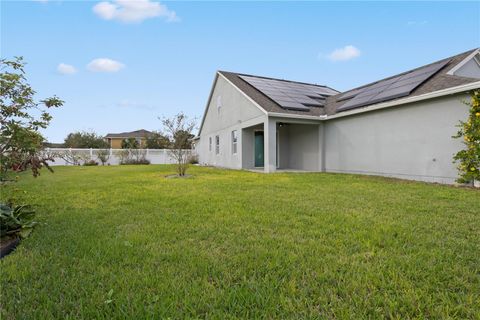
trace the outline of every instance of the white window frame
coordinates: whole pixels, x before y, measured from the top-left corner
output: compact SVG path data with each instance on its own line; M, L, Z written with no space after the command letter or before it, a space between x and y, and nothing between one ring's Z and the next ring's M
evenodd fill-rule
M218 155L220 154L220 139L219 135L216 135L215 138L215 154Z
M231 138L232 154L237 154L238 150L238 132L237 130L233 130L231 133Z
M212 150L212 146L213 142L212 141L212 137L209 137L209 152L213 151Z

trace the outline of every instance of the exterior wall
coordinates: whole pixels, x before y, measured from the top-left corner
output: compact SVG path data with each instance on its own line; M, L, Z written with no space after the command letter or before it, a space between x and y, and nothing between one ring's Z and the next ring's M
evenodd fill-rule
M122 141L126 138L108 138L110 144L110 148L115 149L121 149L122 147ZM145 147L146 141L147 140L143 137L141 137L140 140L140 147ZM137 137L136 139L138 139Z
M111 138L110 141L110 148L115 149L121 149L121 147L123 139L121 138Z
M242 168L242 155L243 149L242 145L243 139L248 139L248 131L242 131L242 129L259 123L263 123L266 119L265 114L248 99L243 94L220 75L219 74L209 103L200 135L200 139L196 146L196 151L199 157L199 163L202 164L238 169ZM233 130L237 130L238 138L236 154L232 154L232 142L231 135ZM215 136L219 135L220 141L220 154L215 154ZM209 138L212 137L212 148L210 152L209 148ZM217 104L221 99L221 107L218 111ZM253 132L251 141L253 149Z
M279 169L290 169L312 171L321 171L320 158L321 153L320 144L319 126L322 124L307 124L285 123L285 125L278 128L279 150L278 149L279 159Z
M462 103L466 95L453 95L365 113L347 117L329 120L325 122L325 164L327 172L341 172L380 175L400 178L443 183L454 183L457 176L456 166L452 162L452 155L463 147L461 140L451 138L457 131L458 121L467 117L468 107Z

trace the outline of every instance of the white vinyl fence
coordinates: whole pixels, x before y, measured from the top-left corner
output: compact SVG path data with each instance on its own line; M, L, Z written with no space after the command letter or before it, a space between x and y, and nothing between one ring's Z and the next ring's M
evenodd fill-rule
M49 164L53 166L64 165L79 165L91 160L96 161L100 165L102 164L98 156L99 150L108 150L108 160L106 164L115 165L120 164L122 156L120 155L127 149L88 149L66 148L45 148L44 151L48 154L53 155L55 161ZM166 149L132 149L132 152L136 152L139 156L149 160L151 164L171 164L176 162L170 155L170 150ZM194 151L192 150L185 150L188 156L194 156ZM71 160L75 159L75 161Z

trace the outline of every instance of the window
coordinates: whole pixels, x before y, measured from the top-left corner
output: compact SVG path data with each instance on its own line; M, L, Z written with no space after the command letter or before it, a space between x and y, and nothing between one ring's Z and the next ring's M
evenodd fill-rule
M209 137L209 150L211 153L212 149L212 137Z
M221 152L219 152L220 150L220 142L218 134L216 137L215 135L215 152L217 155Z
M219 115L221 110L222 104L222 100L221 96L217 96L216 102L217 106L217 112Z
M237 154L237 145L238 137L237 130L233 130L231 133L232 145L232 154Z

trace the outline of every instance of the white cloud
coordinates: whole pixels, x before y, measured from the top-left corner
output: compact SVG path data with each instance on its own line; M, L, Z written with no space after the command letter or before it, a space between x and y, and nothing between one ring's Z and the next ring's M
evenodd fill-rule
M111 1L106 1L100 2L93 7L94 13L104 20L117 20L128 23L139 22L150 18L161 17L165 19L169 22L179 21L179 19L175 12L169 9L164 5L159 2L154 2L150 0L115 0Z
M73 66L68 64L62 63L61 63L57 66L57 70L60 74L69 75L75 74L77 71L77 69Z
M332 61L345 61L358 57L361 53L359 49L352 45L348 45L344 47L336 49L334 51L327 55L327 58Z
M87 65L87 69L93 72L117 72L124 68L126 66L125 65L117 61L111 59L105 58L98 58L93 60Z

